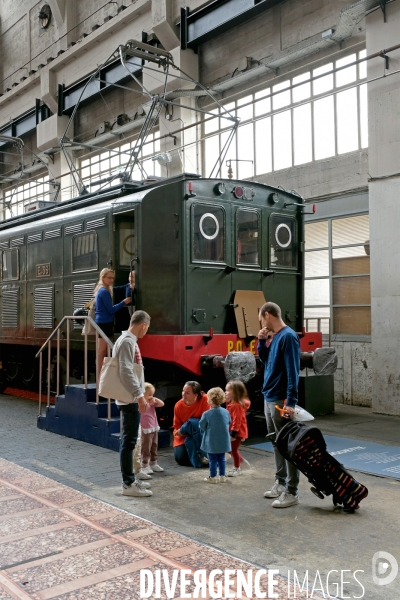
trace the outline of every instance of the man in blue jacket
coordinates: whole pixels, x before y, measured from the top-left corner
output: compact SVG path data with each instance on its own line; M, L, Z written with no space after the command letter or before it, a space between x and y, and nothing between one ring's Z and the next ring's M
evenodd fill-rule
M280 307L272 302L267 302L260 310L259 317L262 327L258 335L258 354L264 365L264 384L262 390L265 401L265 414L267 423L268 433L277 433L288 422L275 407L276 405L282 408L286 399L286 413L292 417L298 398L298 385L300 362L300 347L298 335L283 322ZM299 472L295 466L284 459L274 445L274 451L276 467L276 477L273 485L263 496L267 498L277 498L271 505L276 508L284 508L298 504L298 494Z

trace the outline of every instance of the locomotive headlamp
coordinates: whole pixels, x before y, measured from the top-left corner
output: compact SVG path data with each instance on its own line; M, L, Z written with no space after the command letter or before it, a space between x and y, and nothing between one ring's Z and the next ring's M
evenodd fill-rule
M273 193L271 193L268 198L268 201L273 204L277 204L279 201L279 195L275 192Z
M251 188L244 187L243 190L243 199L250 201L252 200L255 194L254 190Z
M217 184L214 187L214 192L219 195L223 195L221 194L225 193L226 189L225 183L222 182Z

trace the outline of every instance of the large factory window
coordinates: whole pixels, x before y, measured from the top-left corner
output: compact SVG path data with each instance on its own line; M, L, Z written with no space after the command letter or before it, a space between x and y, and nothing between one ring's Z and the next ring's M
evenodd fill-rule
M72 238L72 272L78 272L96 270L98 267L98 259L97 236L97 232L89 232L76 235Z
M224 160L231 160L234 178L243 179L324 159L368 147L367 99L366 62L351 65L355 60L365 58L367 52L352 53L316 68L224 105L225 109L242 120ZM214 118L204 123L204 175L209 176L227 139L230 123L224 118ZM214 114L219 117L220 109L214 109ZM224 176L226 167L225 162L221 167Z
M2 252L2 277L3 281L14 280L19 280L19 260L18 249L13 249Z
M197 204L193 206L193 223L192 227L193 233L193 260L198 261L203 261L224 262L225 258L225 227L224 210L220 207Z
M297 266L296 239L295 219L278 214L270 216L270 267L283 267L292 268Z
M7 219L13 216L22 215L25 211L26 205L39 201L46 201L50 200L50 184L48 175L17 185L14 184L10 189L5 190L3 204L5 208L4 210L0 211L0 219Z
M91 192L101 189L105 189L120 182L118 175L122 174L130 158L135 144L135 140L114 147L109 151L94 154L88 158L83 159L80 164L81 170L81 176L85 185L90 185ZM161 175L159 162L151 160L153 155L160 151L159 133L155 132L148 135L140 155L140 163L143 171L136 167L132 174L132 179L141 180L146 176L157 176ZM92 184L102 179L102 183L95 185ZM111 181L103 181L109 177Z
M305 263L305 317L311 330L319 328L326 334L329 330L329 322L332 322L331 333L343 336L360 335L370 335L371 331L370 259L369 232L369 215L359 215L305 224L305 240L306 244Z
M239 209L236 216L237 222L237 264L259 266L259 215L256 211L252 210Z

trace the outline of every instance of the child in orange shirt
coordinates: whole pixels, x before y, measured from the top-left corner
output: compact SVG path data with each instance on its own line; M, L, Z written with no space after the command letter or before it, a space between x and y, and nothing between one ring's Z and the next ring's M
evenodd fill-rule
M226 407L230 414L231 418L230 430L232 455L234 466L226 475L232 477L241 475L241 469L240 467L243 461L248 464L239 452L239 448L242 441L248 437L248 431L246 413L250 406L250 401L247 397L248 394L245 385L238 380L228 382L225 389L225 393L227 405Z

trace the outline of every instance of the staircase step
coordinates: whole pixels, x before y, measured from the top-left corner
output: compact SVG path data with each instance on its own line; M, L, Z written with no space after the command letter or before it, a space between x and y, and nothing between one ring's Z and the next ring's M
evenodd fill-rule
M109 421L105 418L98 418L98 423L109 429L110 434L117 433L118 433L119 436L120 428L120 419L118 418L113 418Z
M97 413L98 418L107 418L108 407L108 403L106 402L100 402L96 406L96 402L88 402L88 407L93 407L93 408ZM111 403L111 417L119 417L120 414L117 406L113 400Z
M84 399L87 401L95 401L96 397L96 384L91 383L85 388L83 384L74 384L65 386L65 396L68 398L79 398Z

